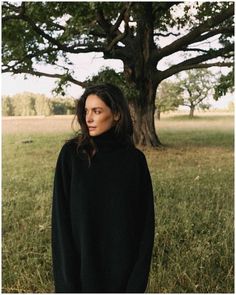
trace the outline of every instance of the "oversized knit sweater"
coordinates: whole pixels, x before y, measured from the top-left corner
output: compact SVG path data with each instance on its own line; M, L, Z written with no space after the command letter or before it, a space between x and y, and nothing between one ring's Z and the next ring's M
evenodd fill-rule
M113 128L94 138L98 151L92 159L90 168L87 162L76 149L76 143L72 141L64 144L59 154L55 172L52 211L52 252L55 293L143 293L146 289L150 267L154 238L154 210L152 185L150 175L144 154L137 148L123 144L117 140Z

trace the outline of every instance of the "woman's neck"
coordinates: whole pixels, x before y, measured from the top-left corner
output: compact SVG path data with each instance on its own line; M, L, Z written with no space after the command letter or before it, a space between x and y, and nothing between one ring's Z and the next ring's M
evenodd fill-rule
M115 150L121 148L123 145L124 147L124 142L118 137L115 131L115 126L114 126L110 128L110 129L99 135L91 137L93 140L97 148L98 152L103 152Z

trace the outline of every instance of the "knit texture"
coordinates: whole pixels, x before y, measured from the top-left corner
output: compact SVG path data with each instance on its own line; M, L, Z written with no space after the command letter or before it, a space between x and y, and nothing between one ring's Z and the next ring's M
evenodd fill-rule
M98 150L92 159L90 168L76 150L76 144L72 141L64 144L59 154L55 171L52 211L52 252L55 293L144 293L147 285L154 239L154 210L152 185L150 175L144 154L136 148L124 144L115 136L114 127L106 132L93 138Z

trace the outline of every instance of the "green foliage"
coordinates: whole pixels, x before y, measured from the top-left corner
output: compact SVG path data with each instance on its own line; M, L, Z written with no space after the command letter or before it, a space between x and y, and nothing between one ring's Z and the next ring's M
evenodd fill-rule
M234 57L234 11L233 2L171 2L77 2L23 1L18 3L4 1L2 7L2 44L2 64L2 73L9 72L15 74L23 73L39 76L45 76L58 79L55 93L65 95L65 89L72 83L85 87L86 81L77 81L79 66L72 63L72 56L92 52L101 52L105 59L118 59L122 61L124 66L125 94L129 101L134 100L132 114L134 118L136 134L136 141L144 144L157 146L159 142L153 127L153 111L147 113L146 110L154 110L154 97L156 89L160 82L182 71L195 68L200 64L204 66L208 61L218 59L217 66L232 66ZM39 71L44 65L48 66L44 72ZM163 70L159 67L164 64L169 65ZM61 112L62 107L58 106L56 111ZM173 56L186 58L173 58Z
M84 43L87 46L103 43L91 34L91 30L98 33L96 23L93 19L97 9L102 5L104 12L107 16L108 21L114 20L122 4L116 3L108 3L74 2L57 2L53 3L47 2L24 2L22 8L17 4L10 4L6 1L3 5L3 16L8 17L14 13L18 12L23 14L22 19L17 18L12 18L10 21L4 22L3 34L4 38L3 47L3 54L4 64L8 64L16 60L22 60L16 68L24 72L25 69L32 69L34 62L40 62L47 64L55 65L60 60L67 61L66 51L60 50L53 44L44 38L44 33L50 35L64 46L76 46ZM68 73L68 69L62 77L64 80L60 85L66 85L65 80L74 71ZM34 25L39 26L39 30L35 29ZM28 17L23 17L25 12ZM35 59L30 59L31 54ZM60 91L64 91L61 87ZM32 21L34 24L32 27ZM28 56L29 58L24 58Z
M156 105L157 111L161 113L162 112L173 111L177 109L183 102L183 99L181 95L183 90L179 87L178 83L169 81L164 81L158 86L157 90L156 99Z
M115 70L108 67L104 67L97 74L90 77L87 77L86 81L88 82L88 85L91 85L103 83L111 83L116 85L120 87L124 87L124 80L122 74L115 71Z
M212 89L216 79L212 73L207 69L195 69L186 71L186 76L183 78L178 77L178 84L181 91L182 89L182 96L183 100L181 104L190 108L190 116L193 116L193 113L196 107L203 109L209 109L210 105L207 101L213 94Z
M22 93L13 96L9 96L3 97L3 107L2 112L4 116L24 116L45 115L43 116L53 115L74 114L75 110L75 100L70 98L62 98L60 97L48 98L44 95L27 92Z
M228 116L223 119L219 116L213 121L205 117L205 122L180 121L177 125L171 118L167 120L163 119L159 128L161 137L168 147L163 150L144 150L147 158L152 178L155 198L156 222L156 233L150 277L147 292L162 293L234 293L234 287L234 240L233 179L234 175L233 162L234 135L233 128L233 117ZM51 205L53 177L57 155L64 141L71 134L62 132L37 134L29 133L3 134L3 161L2 174L3 178L2 209L3 238L2 249L2 293L53 293L51 257ZM23 141L29 137L33 142L25 145Z
M75 68L70 61L69 53L77 54L89 52L103 52L105 58L111 58L120 59L134 71L131 81L139 85L137 71L141 64L141 56L144 46L140 33L147 21L151 21L153 42L149 40L150 57L141 72L152 63L152 68L156 69L157 63L162 59L176 52L193 51L195 55L202 52L189 48L197 42L199 37L201 42L206 40L215 35L226 50L220 56L232 59L232 49L226 47L233 44L233 27L234 21L233 16L216 24L211 19L217 15L223 15L232 4L232 1L224 2L217 1L213 2L174 3L168 2L111 2L71 2L29 1L17 2L5 1L2 5L2 16L3 21L2 36L3 43L2 52L3 70L7 72L41 75L36 72L36 64L53 65L55 72L55 78L59 78L57 93L63 93L69 82L73 82L73 76ZM182 47L174 46L176 50L172 52L162 52L160 37L176 34L176 29L180 35L191 31L205 23L205 29L200 36L197 32L195 39L187 38ZM211 45L211 49L205 51L213 54L217 48ZM161 56L153 57L158 51ZM62 73L58 74L58 65ZM127 33L122 36L124 29ZM207 60L212 58L210 53ZM169 76L176 73L171 72ZM184 70L179 67L179 71ZM157 76L157 81L161 76ZM193 63L192 67L197 64ZM113 25L117 23L117 27Z
M64 98L56 98L52 100L51 98L50 102L50 106L53 114L57 115L61 115L65 114L69 115L70 114L74 114L75 112L75 100Z
M200 107L198 108L205 111L210 109L211 105L208 103L200 103L198 107Z
M35 104L35 96L33 93L27 92L25 92L21 94L17 94L12 97L12 99L14 107L14 115L19 116L27 116L36 115Z
M115 70L108 67L104 67L99 71L97 75L94 75L91 77L86 78L88 85L92 85L102 83L110 83L118 86L122 91L128 102L130 102L134 101L138 94L138 92L136 89L135 85L126 81L123 73L117 72Z
M230 6L228 5L232 5L233 2L232 1L228 1L226 2L209 2L197 3L198 11L196 18L199 20L197 21L202 21L202 19L207 19L209 18L209 14L212 13L213 15L219 13L223 12ZM232 19L229 20L232 21Z
M222 74L218 80L214 89L215 91L214 95L214 99L217 100L221 97L225 95L229 92L231 92L231 94L234 90L234 70L233 70L228 73L229 74L224 75Z

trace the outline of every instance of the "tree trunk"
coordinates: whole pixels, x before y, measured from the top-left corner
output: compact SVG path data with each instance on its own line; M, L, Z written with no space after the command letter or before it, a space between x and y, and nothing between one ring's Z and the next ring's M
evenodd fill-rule
M156 70L156 62L153 58L156 46L153 41L153 23L152 2L144 5L140 3L138 15L136 40L137 44L132 58L126 61L124 70L129 77L131 81L135 83L136 88L139 94L133 102L134 138L135 144L152 147L157 147L161 145L161 143L156 133L154 116L155 110L155 100L157 84L154 78Z
M157 110L156 112L157 116L156 114L157 120L159 120L161 119L161 114L160 110Z
M140 145L144 146L155 147L161 146L161 143L156 133L155 129L155 125L153 113L150 109L145 112L138 107L138 106L135 108L136 122L134 125L134 140L136 145Z
M143 99L135 100L132 105L132 116L134 124L134 140L136 145L146 146L153 147L157 147L162 145L156 133L155 126L155 120L154 116L155 110L155 97L153 97L152 93L156 93L150 88L149 94L144 91L140 93L140 97L141 95Z
M161 81L160 77L156 75L157 67L156 45L154 43L154 38L153 34L154 28L154 19L155 19L152 6L152 2L140 3L136 12L137 24L136 35L130 39L127 46L119 49L119 55L124 64L124 75L128 83L134 85L138 94L133 96L132 101L130 104L131 113L134 125L134 138L135 144L144 146L155 147L162 146L162 145L156 133L155 126L155 120L154 116L155 110L155 99L157 86ZM112 52L106 53L106 58L112 57Z
M190 109L189 117L192 119L194 116L194 114L195 106L191 106Z

